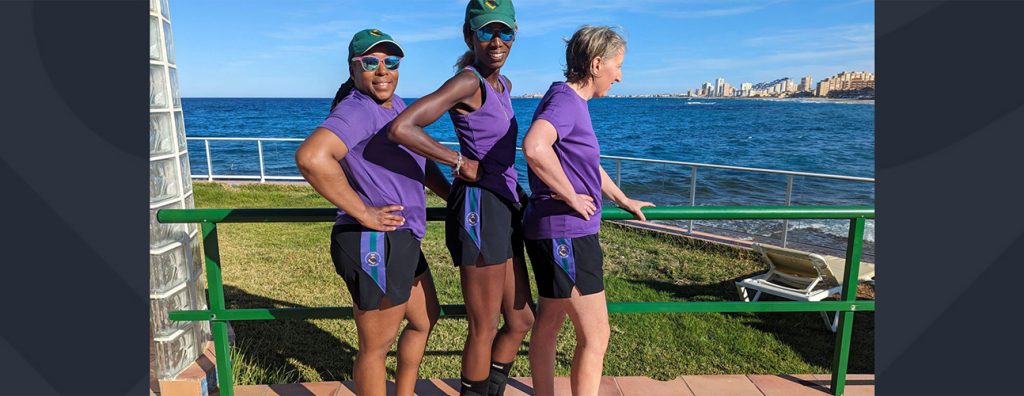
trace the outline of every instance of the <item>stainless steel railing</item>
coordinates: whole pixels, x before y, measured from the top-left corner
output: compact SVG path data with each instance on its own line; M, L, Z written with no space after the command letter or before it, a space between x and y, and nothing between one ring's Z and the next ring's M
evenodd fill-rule
M187 141L203 141L207 168L207 172L206 176L193 174L192 179L207 179L208 181L221 180L258 180L262 182L277 180L287 181L289 180L300 181L305 179L301 176L292 176L270 175L266 175L263 147L263 142L268 141L273 141L280 142L284 141L297 142L301 142L305 139L295 138L243 138L221 137L187 137ZM256 141L259 161L259 176L251 175L214 174L213 169L210 145L210 141ZM192 159L190 155L190 163Z
M871 178L829 174L748 167L676 161L607 155L601 155L601 159L612 159L616 161L616 183L621 187L621 161L628 161L665 164L690 167L691 171L690 198L690 206L695 206L696 197L697 168L720 169L783 175L787 176L787 183L785 195L785 206L791 206L793 185L795 176L869 183L874 183L875 179ZM789 220L783 220L782 246L787 247ZM688 230L693 231L693 220L689 220Z
M272 175L266 175L263 147L263 142L300 142L304 140L300 138L244 138L222 137L188 137L187 141L203 141L207 170L205 175L192 175L192 179L205 179L209 181L220 180L259 180L259 182L274 181L299 181L304 180L302 176ZM781 175L786 176L787 180L785 195L785 205L790 206L792 202L792 197L794 177L798 176L819 179L826 179L865 183L875 183L874 178L807 172L713 164L609 155L600 155L601 159L615 160L615 176L616 184L621 186L622 178L622 165L623 161L629 162L663 164L690 168L689 206L696 206L697 176L698 168L730 170ZM214 174L213 170L210 146L210 141L227 141L256 142L259 161L259 176L247 175ZM788 243L789 220L784 220L781 241L784 248ZM691 232L694 228L694 220L689 220L687 231ZM458 146L459 142L448 142L444 141L440 143L450 146Z

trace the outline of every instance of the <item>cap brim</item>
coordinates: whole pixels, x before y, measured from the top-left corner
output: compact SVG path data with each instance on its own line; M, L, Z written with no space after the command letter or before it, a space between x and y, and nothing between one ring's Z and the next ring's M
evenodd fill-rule
M476 30L491 23L497 22L503 24L512 29L516 29L515 23L505 20L501 19L497 19L491 15L483 15L478 17L471 20L470 25L471 30Z
M364 55L369 52L374 48L379 45L386 43L392 44L400 51L399 56L404 57L404 50L396 41L384 39L376 42L370 46L364 51L360 55Z

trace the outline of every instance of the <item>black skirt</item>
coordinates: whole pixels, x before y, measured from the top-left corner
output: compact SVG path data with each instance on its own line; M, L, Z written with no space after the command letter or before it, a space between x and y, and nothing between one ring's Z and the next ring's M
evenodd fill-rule
M381 301L386 295L393 306L404 303L409 299L414 278L427 271L427 262L420 249L420 241L408 230L400 230L388 232L373 231L358 225L346 225L334 225L331 237L331 255L336 271L344 280L355 304L360 310L374 310L380 308Z
M537 283L539 296L547 298L570 298L573 287L576 287L581 295L588 295L603 291L603 255L599 242L598 233L575 238L563 238L532 240L526 240L525 244Z
M456 266L477 264L478 258L482 256L481 265L492 265L504 263L514 256L524 258L523 241L522 208L520 204L508 200L486 189L473 184L455 181L447 201L448 212L445 223L446 229L446 244Z

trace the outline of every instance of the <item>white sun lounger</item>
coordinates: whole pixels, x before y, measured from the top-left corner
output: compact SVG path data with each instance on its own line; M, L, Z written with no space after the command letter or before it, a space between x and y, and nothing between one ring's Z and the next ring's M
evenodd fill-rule
M775 246L755 243L752 247L770 267L768 272L736 282L737 291L744 301L757 301L763 293L775 295L786 299L798 301L820 301L841 291L845 270L845 258L829 256ZM871 281L874 277L874 264L861 263L858 277L859 281ZM830 320L826 312L821 312L822 317L829 329L835 333L838 323L838 313ZM752 298L748 295L747 288L756 291Z

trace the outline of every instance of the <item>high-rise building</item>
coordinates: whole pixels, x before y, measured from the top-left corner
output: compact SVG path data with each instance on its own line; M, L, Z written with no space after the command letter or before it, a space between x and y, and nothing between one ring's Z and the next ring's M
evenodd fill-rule
M722 77L716 79L715 84L715 91L714 96L723 96L724 94L725 82L724 78L720 78Z
M822 97L827 96L829 90L830 82L831 82L829 78L825 78L827 79L822 80L817 84L817 88L815 94L817 96Z
M792 93L797 91L798 88L796 82L795 84L793 80L787 79L785 80L784 91L787 92Z
M706 82L702 85L701 92L701 96L712 96L713 94L713 87L710 82Z
M801 81L799 88L799 91L803 92L806 91L812 91L813 89L813 81L812 77L809 75L802 78Z
M851 72L845 71L825 79L819 82L816 96L827 96L830 91L839 91L858 90L866 88L874 88L875 84L875 78L874 74L866 71L858 72Z
M741 91L740 95L743 96L751 96L752 84L748 82L745 82L741 84Z

